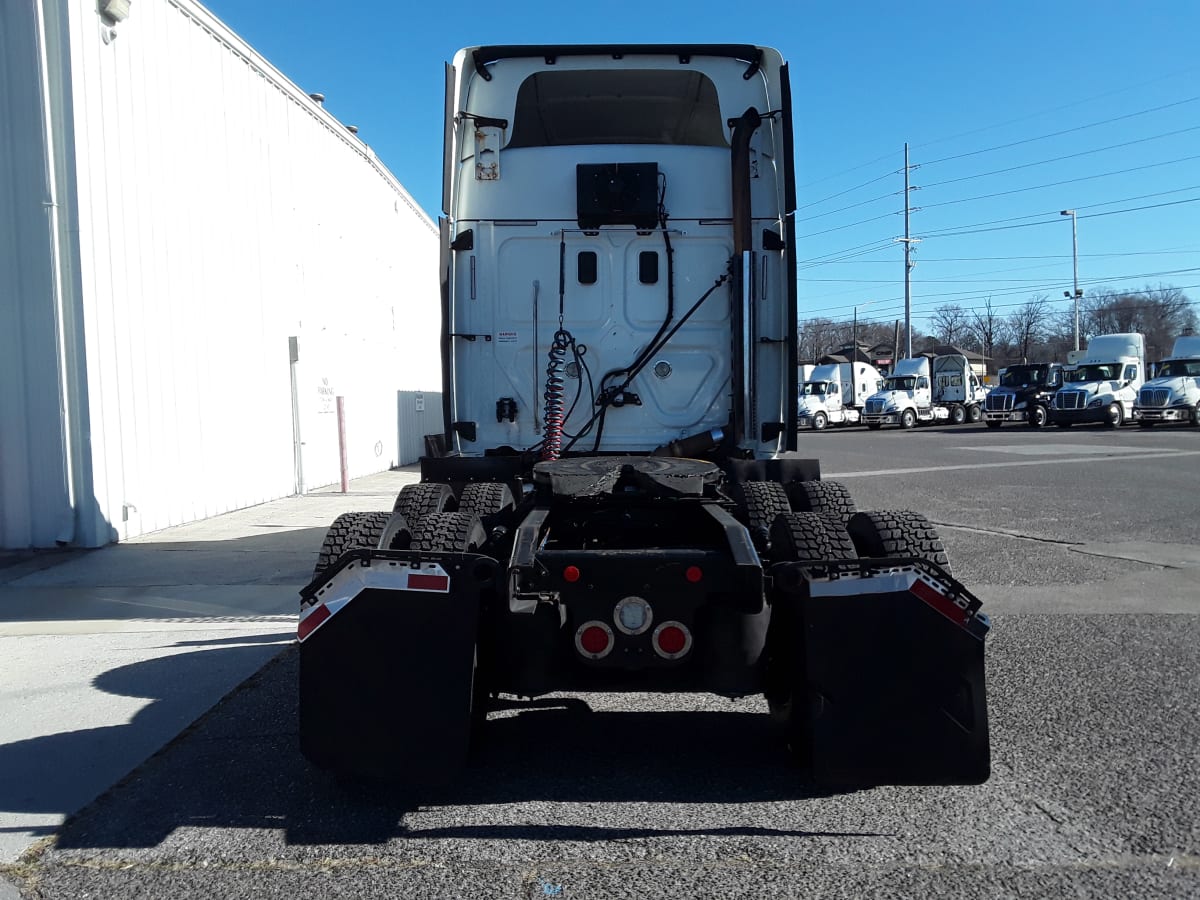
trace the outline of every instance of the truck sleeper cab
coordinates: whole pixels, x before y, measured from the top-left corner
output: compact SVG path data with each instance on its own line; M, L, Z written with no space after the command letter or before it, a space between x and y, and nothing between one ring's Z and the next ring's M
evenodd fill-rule
M797 394L793 125L787 67L775 50L746 45L467 47L448 68L442 237L443 395L446 429L421 463L421 482L402 489L391 511L348 514L332 525L301 603L301 748L318 766L423 783L450 780L484 730L488 703L498 693L530 698L553 691L705 691L729 697L764 694L813 779L831 782L970 782L986 779L989 755L982 663L988 621L977 600L953 578L934 528L915 512L857 512L845 486L821 480L819 463L795 453ZM814 702L826 684L838 687L837 702Z
M1186 335L1176 339L1171 356L1158 365L1154 378L1146 382L1139 391L1135 407L1135 415L1141 427L1151 427L1160 423L1181 422L1200 427L1200 336Z
M1054 393L1063 383L1063 368L1057 363L1011 365L1000 373L998 387L990 392L985 400L984 417L986 425L993 429L1001 427L1004 422L1025 422L1032 428L1042 428L1049 420L1048 409Z
M815 366L801 387L798 410L798 423L801 428L809 427L821 431L829 425L854 424L861 422L862 408L867 398L879 390L883 380L876 368L866 363L849 361Z
M1101 423L1110 427L1117 427L1134 419L1134 403L1145 376L1145 337L1137 332L1096 336L1089 341L1085 356L1067 376L1064 384L1054 395L1049 409L1050 421L1059 428L1066 428L1083 423Z

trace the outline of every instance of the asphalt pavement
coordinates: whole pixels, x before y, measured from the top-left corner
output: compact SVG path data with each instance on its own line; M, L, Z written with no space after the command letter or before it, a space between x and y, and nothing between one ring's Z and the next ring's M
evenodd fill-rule
M1200 896L1200 515L1200 433L1188 429L1032 431L964 426L870 433L856 430L803 435L802 449L822 459L825 476L845 481L862 509L916 508L938 523L957 576L981 597L995 621L986 652L993 765L990 781L977 787L885 787L843 793L817 792L799 782L758 698L730 701L703 695L589 695L506 702L488 718L484 751L459 782L443 794L416 798L331 778L308 767L297 751L296 652L272 617L291 614L330 512L387 505L397 489L394 472L356 498L297 498L246 511L261 547L229 533L206 548L226 565L193 593L161 583L164 572L192 572L191 563L146 565L145 595L221 605L224 613L201 618L202 638L161 627L154 650L131 648L123 630L87 633L100 645L68 708L50 692L56 718L43 739L67 739L57 760L26 740L0 746L0 772L15 759L36 782L0 781L5 839L19 832L27 848L0 872L25 897L523 897ZM14 804L16 796L39 797L103 742L122 743L142 728L143 746L166 744L146 761L130 752L127 774L94 800ZM12 578L0 569L0 610L12 595L80 560ZM71 726L71 718L104 693L113 698L101 725ZM44 841L28 829L38 814L58 819L82 806L62 827L46 821ZM19 709L36 707L38 677L27 674ZM60 672L63 663L30 653L27 665ZM7 652L3 658L5 710L13 708ZM145 540L155 555L173 552L160 534ZM112 647L141 656L113 667ZM70 620L46 616L34 623L45 630ZM222 674L222 684L204 682L199 671ZM29 625L5 613L5 629ZM187 538L188 555L207 547ZM17 641L4 629L2 650Z

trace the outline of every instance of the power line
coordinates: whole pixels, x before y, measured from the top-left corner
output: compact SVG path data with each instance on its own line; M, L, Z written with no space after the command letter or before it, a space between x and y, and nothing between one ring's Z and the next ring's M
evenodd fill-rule
M813 201L797 207L797 211L812 207L860 189L895 175L897 171L893 170L882 175L849 189L828 196L819 200Z
M922 149L984 132L993 130L1079 106L1195 71L1199 66L1193 65L1180 70L1140 82L1129 84L1113 90L997 123L993 123L980 128L931 140L921 144L915 145L914 149ZM800 186L800 190L861 170L892 158L894 153L888 152L874 159L806 183ZM1144 110L1131 115L1143 114L1156 110ZM987 148L981 152L996 148ZM1192 102L1186 100L1180 103ZM1087 125L1079 128L1091 127Z
M797 222L805 222L810 221L869 204L894 197L900 192L893 191L886 194L833 210L811 216L796 219ZM896 173L889 173L889 177Z
M970 202L1055 187L1151 169L1193 160L1200 159L1200 154L1134 167L1091 175L1049 183L988 194L929 204L925 204L922 208L927 209Z
M890 326L898 316L898 314L866 318L859 316L858 321L859 328L874 325ZM810 322L814 319L825 319L821 326L851 324L852 319L848 318L833 319L822 316L815 316L803 321ZM1163 289L1152 289L1139 291L1122 291L1116 295L1117 298L1156 294ZM1010 309L1023 306L1029 301L1017 301L1009 303L992 304L991 310ZM937 307L930 312L914 313L913 317L927 321L936 317ZM1073 299L1047 300L1049 306L1056 307L1066 304L1073 304ZM1141 310L1155 308L1151 303L1139 306L1121 307L1125 309ZM1200 300L1182 299L1181 303L1188 306L1200 306ZM1179 291L1200 287L1200 284L1170 288ZM1051 311L1058 314L1066 314L1069 310L1055 309ZM973 308L962 312L972 313L977 311Z
M1027 220L1059 215L1057 210L953 226L921 234L924 238L945 237L1007 229L982 227L1013 222L1024 222L1027 224L1010 227L1029 227L1051 224L1060 220L1056 218L1044 221L1031 222ZM844 261L850 257L841 258L841 253L849 254L862 248L878 246L868 252L878 252L892 247L893 243L885 238L864 244L797 261L802 269ZM1094 209L1115 204L1175 194L1187 190L1200 190L1200 183L1172 190L1146 194L1077 207L1078 210ZM1108 211L1104 215L1155 208L1157 204L1123 210ZM1080 215L1081 220L1090 218L1098 214ZM1180 202L1195 202L1196 197ZM827 259L827 257L840 257L835 259ZM881 260L872 262L889 262ZM1175 205L1168 203L1162 206Z
M805 239L843 230L883 219L888 218L894 215L899 215L902 211L894 211L888 213L855 222L849 224L820 231L797 236L797 239Z
M922 261L926 263L935 262L1013 261L1022 260L1055 260L1060 261L1073 258L1071 253L1053 255L961 257L924 257ZM1084 253L1078 254L1079 259L1134 256L1173 255L1200 251L1200 246L1166 250L1151 250L1102 253ZM893 265L895 260L857 260L853 264L882 264ZM827 264L834 264L835 260Z
M1160 111L1200 100L1200 95L1182 100L1108 119L1050 133L995 146L971 151L926 162L922 164L928 166L990 152L1057 137L1100 126Z
M956 291L924 293L920 296L925 299L934 298L955 297L965 300L987 296L1011 296L1060 290L1063 283L1062 279L1017 289L965 291ZM1081 285L1100 286L1112 281L1142 279L1174 274L1182 274L1200 271L1200 267L1120 275L1108 275L1079 280ZM882 303L900 303L904 298L896 296L878 299ZM850 309L859 304L844 304L829 309Z
M1054 163L1147 142L1177 135L1193 131L1200 130L1200 124L1173 131L1098 148L1086 150L1062 156L1023 164L1001 169L930 183L923 185L926 189L1000 174L1004 174L1032 167Z
M967 276L946 278L923 278L921 284L969 284L982 283L986 284L1009 283L1041 283L1046 280L1042 277L995 279L977 279L969 276L988 273L971 273ZM798 279L804 283L846 283L869 284L893 284L895 279L834 279ZM1160 273L1148 273L1152 275L1165 274L1178 274L1183 272L1200 271L1200 267L1185 269L1165 271ZM1138 276L1108 276L1100 279L1104 281L1124 279ZM1019 270L999 270L1003 271L1021 271Z
M978 228L971 226L959 226L962 230L947 230L924 233L924 238L940 238L982 233L1028 227L1040 226L1053 224L1058 220L1047 220L1039 222L1028 222L1021 224L984 228ZM1130 208L1101 212L1077 217L1081 219L1090 219L1120 214L1174 206L1200 201L1200 196L1181 200ZM1033 218L1030 216L1025 216L1020 219Z

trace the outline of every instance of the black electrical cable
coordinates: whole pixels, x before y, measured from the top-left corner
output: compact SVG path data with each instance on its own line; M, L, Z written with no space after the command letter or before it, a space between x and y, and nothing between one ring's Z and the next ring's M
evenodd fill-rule
M662 337L646 356L648 358L658 352L691 317L717 288L729 280L731 273L728 268L726 272L721 275L714 283L688 310L678 321L674 327ZM606 391L602 378L599 398L600 410L594 414L580 431L580 436L586 434L592 425L602 419L613 397L622 393L645 365L644 364L635 369L631 367L625 380L620 387ZM578 437L566 444L562 449L564 453L569 451ZM597 432L597 449L602 431L602 423Z

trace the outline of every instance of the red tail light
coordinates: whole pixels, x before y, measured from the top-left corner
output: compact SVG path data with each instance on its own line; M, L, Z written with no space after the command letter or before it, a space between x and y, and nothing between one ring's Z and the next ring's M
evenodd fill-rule
M600 659L606 656L611 652L614 642L613 630L605 623L598 621L589 621L579 627L575 636L575 643L578 653L590 659Z
M692 643L692 635L685 625L676 621L670 621L660 624L653 632L653 646L658 655L667 659L675 659L683 656L690 650Z
M689 566L685 571L685 577L687 581L694 584L700 582L703 578L703 570L698 566Z
M562 572L562 578L569 583L575 583L579 581L581 574L579 568L573 565L567 565Z

